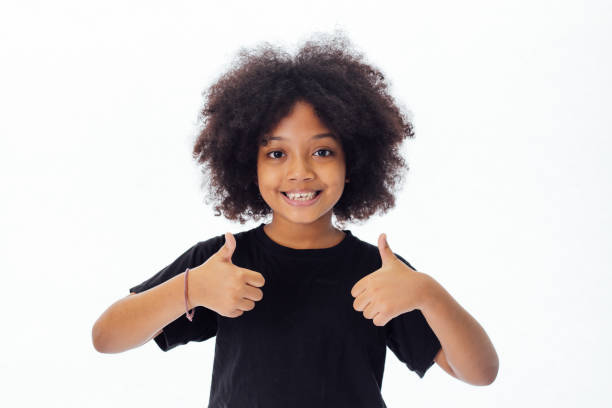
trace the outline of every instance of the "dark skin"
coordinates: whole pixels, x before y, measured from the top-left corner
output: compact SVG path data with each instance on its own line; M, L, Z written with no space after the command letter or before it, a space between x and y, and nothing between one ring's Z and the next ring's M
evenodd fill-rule
M346 170L345 157L340 141L333 137L316 137L314 136L332 133L317 117L311 105L298 100L291 113L286 116L266 137L282 137L283 140L268 140L267 144L259 146L257 165L257 182L261 196L273 211L273 220L264 226L264 230L271 239L280 244L294 249L325 248L334 246L341 242L346 234L332 225L332 208L339 200L344 190ZM294 207L286 202L280 191L307 189L322 190L318 201L313 205L305 207Z

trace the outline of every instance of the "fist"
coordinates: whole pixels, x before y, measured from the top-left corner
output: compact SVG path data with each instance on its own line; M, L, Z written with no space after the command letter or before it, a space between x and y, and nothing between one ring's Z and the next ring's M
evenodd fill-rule
M355 299L352 307L357 311L362 312L365 319L372 319L375 326L384 326L392 319L401 314L409 312L415 309L422 309L424 301L428 296L428 290L429 280L428 275L414 270L401 261L391 250L386 238L386 234L379 234L378 247L382 265L379 269L365 276L356 283L351 290L351 294Z
M225 243L216 253L211 256L201 265L191 270L188 277L189 293L189 300L192 305L202 306L215 311L222 316L234 318L239 316L255 307L255 302L263 299L263 293L261 289L265 282L263 275L255 271L239 267L233 264L231 259L236 247L236 241L232 234L228 232L225 235Z

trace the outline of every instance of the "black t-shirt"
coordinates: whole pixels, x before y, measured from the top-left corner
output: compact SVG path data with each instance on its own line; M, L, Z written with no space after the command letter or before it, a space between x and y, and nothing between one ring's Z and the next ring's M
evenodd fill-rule
M261 273L264 277L263 298L250 310L235 318L226 317L204 307L196 306L193 321L189 321L184 314L166 326L154 340L164 352L194 340L200 342L216 335L215 352L208 408L343 407L386 407L381 391L387 345L403 363L421 377L434 363L433 359L442 346L419 309L398 316L380 328L353 308L354 299L350 292L355 283L382 266L378 247L360 240L347 229L345 238L336 246L320 249L294 249L280 245L267 236L261 223L258 227L235 234L236 248L231 259L235 265ZM203 263L225 243L223 234L195 244L170 264L144 282L131 288L130 292L142 292ZM406 260L396 254L403 262L412 267Z

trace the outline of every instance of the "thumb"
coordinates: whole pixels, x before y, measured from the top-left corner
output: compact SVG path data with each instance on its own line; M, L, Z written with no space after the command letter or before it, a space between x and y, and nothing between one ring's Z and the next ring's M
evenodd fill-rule
M231 259L234 251L236 247L236 242L234 236L229 232L225 232L225 242L218 252L220 255L223 261L231 263Z
M378 247L379 251L382 261L383 266L392 261L396 259L395 255L390 248L387 241L387 237L385 233L384 233L379 236L378 243Z

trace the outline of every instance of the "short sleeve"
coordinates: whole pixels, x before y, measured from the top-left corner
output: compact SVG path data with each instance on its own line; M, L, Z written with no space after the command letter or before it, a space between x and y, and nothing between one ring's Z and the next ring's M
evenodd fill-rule
M386 344L390 348L400 361L404 363L409 369L417 373L421 379L423 378L427 370L433 365L435 356L441 348L439 340L431 328L420 310L416 309L410 312L402 314L392 319L385 325L386 339ZM413 269L417 270L400 256L396 254L395 255L401 260Z
M216 335L217 327L217 312L198 305L194 310L193 321L189 321L184 313L178 318L164 327L161 333L154 338L157 345L165 352L179 345L183 345L191 341L201 342ZM171 263L143 282L130 288L130 293L138 293L143 292L160 284L183 272L188 268L194 268L200 265L221 248L225 241L224 235L220 235L198 243L187 250Z

